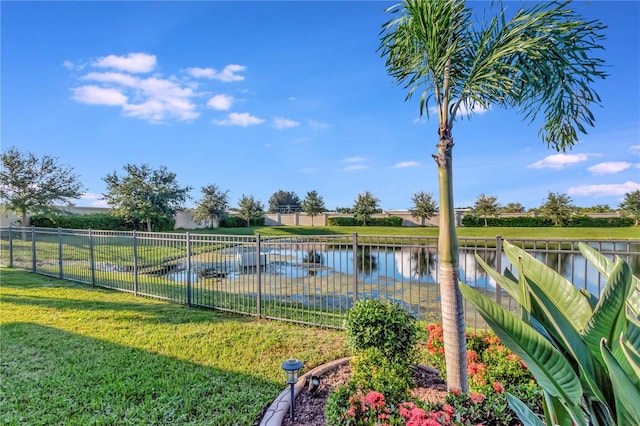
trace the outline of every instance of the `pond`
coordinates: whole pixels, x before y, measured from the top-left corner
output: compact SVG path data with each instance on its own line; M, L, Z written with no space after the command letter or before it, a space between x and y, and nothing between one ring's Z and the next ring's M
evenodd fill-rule
M320 278L338 274L349 275L357 274L358 281L367 284L411 283L434 284L438 282L438 258L436 248L416 247L372 247L359 245L356 250L349 246L307 250L283 247L264 247L262 251L265 261L259 273L295 279L310 277ZM557 250L532 252L535 257L551 267L577 286L598 295L604 286L604 282L598 272L579 252ZM475 286L486 288L495 287L495 282L490 279L476 260L476 252L463 248L460 251L460 268L461 280ZM256 267L243 267L239 261L215 266L224 269L224 277L234 281L244 274L257 274ZM629 254L624 255L626 261L630 263L636 274L640 273L640 244L632 244L627 249ZM487 263L495 267L497 254L495 249L484 249L476 251L478 255ZM194 262L192 280L197 281L202 275L201 271L212 264ZM599 244L598 249L604 253L620 249L612 243ZM503 252L500 259L501 268L513 269ZM184 271L168 274L176 280L185 280Z

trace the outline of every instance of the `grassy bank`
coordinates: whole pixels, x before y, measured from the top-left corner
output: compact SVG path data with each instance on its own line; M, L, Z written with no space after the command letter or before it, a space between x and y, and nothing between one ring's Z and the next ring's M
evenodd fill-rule
M640 239L640 227L606 228L575 228L553 227L532 228L522 227L461 227L457 229L458 237L485 238L494 238L499 235L505 238L514 238L518 239L529 238L587 240L606 240L610 239L621 240L631 240ZM220 228L213 230L191 230L190 233L206 233L226 235L253 235L258 234L270 236L274 235L297 235L301 236L310 235L339 235L356 233L360 235L410 236L421 237L438 237L438 227L360 227L331 226L321 227L287 226L266 226L264 227L238 228Z
M343 335L338 332L190 308L100 289L1 267L0 308L1 377L0 424L104 424L173 424L251 425L261 411L285 386L280 363L291 356L305 361L305 370L345 355Z

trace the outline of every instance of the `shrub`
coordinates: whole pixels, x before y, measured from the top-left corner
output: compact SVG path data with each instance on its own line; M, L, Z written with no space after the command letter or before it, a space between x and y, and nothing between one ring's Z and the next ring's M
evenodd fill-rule
M247 220L238 216L231 216L225 216L220 222L220 227L225 228L240 228L247 227ZM258 218L253 218L249 221L251 226L264 226L265 222L265 218L263 216Z
M327 220L327 225L330 226L355 226L359 225L359 223L355 218L351 217L329 217Z
M505 386L533 383L533 376L521 359L504 345L500 341L493 332L488 331L467 333L467 369L470 387L472 391L480 392L489 384L498 382ZM442 324L431 324L426 327L428 333L424 358L428 364L441 371L446 378L444 352L443 333Z
M348 345L356 354L371 349L379 350L383 356L394 362L410 364L415 360L415 346L417 342L417 325L415 319L399 305L377 300L358 300L346 315L345 326Z
M402 226L403 220L401 217L395 216L390 216L388 217L376 218L372 218L367 222L367 226L381 226L398 227Z
M117 216L103 213L87 214L69 214L50 213L46 214L36 215L31 217L31 225L38 227L77 229L112 230L130 230L135 228L132 224Z
M554 222L549 219L541 216L534 216L522 215L524 216L500 217L487 217L487 226L498 227L547 227L554 226ZM564 226L571 227L624 227L633 226L635 222L632 218L624 217L616 217L596 218L585 215L571 216ZM462 225L468 227L481 227L485 226L484 218L470 214L465 214L462 220Z

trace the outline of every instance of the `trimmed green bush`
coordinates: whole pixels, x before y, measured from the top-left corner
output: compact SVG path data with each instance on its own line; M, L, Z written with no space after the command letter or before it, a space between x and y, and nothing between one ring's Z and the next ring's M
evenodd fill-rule
M542 216L515 216L511 217L489 217L486 219L488 227L551 227L555 225L551 220ZM633 226L634 222L632 218L624 217L616 217L596 218L585 215L577 215L571 217L564 226L571 227L626 227ZM466 227L485 227L485 218L471 214L465 214L462 220L462 225Z
M405 310L400 305L373 299L356 301L353 307L348 311L345 323L345 329L347 337L347 344L355 354L371 349L379 350L384 357L398 363L410 363L414 361L415 347L417 341L418 331L416 320Z
M31 224L36 227L76 229L122 230L132 230L131 224L119 217L113 215L101 213L91 214L54 214L50 213L46 214L36 215L31 217Z
M238 216L225 216L220 222L220 227L225 228L242 228L247 227L247 220ZM265 226L265 220L264 216L259 218L255 218L250 220L250 226Z
M351 217L329 217L327 220L327 225L330 226L357 226L360 224L359 223L355 218Z
M390 217L376 218L371 218L367 221L366 226L389 226L398 227L402 226L403 218L396 216L388 216ZM363 222L352 217L329 217L327 220L327 226L364 226Z

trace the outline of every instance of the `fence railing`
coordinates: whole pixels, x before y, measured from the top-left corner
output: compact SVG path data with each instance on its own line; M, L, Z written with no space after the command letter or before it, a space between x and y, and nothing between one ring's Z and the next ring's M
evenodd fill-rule
M194 306L211 308L263 317L331 327L340 327L347 311L357 299L381 299L400 304L421 321L440 321L440 297L438 269L437 237L421 237L340 235L322 236L235 236L182 233L158 233L35 228L0 227L0 264L60 278ZM516 244L552 267L580 288L599 295L605 280L579 253L576 241L545 239L510 239ZM460 278L511 310L515 306L509 295L499 289L477 263L476 254L497 270L514 269L503 254L503 238L498 236L494 239L460 238ZM636 272L640 272L640 241L585 241L607 257L622 256ZM483 320L470 305L465 307L467 326L485 329Z

